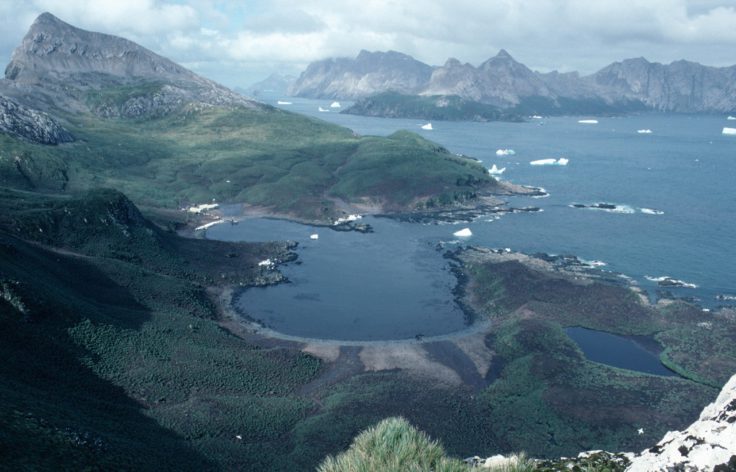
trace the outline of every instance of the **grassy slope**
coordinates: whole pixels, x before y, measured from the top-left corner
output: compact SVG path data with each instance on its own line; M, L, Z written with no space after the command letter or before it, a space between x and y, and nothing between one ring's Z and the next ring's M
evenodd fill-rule
M115 188L129 195L138 204L173 207L188 202L207 202L211 201L244 202L269 207L278 212L311 219L331 219L337 214L332 198L337 197L357 203L365 198L387 205L387 209L412 209L417 199L442 196L452 201L455 195L466 196L480 189L492 188L495 182L477 162L455 156L444 149L413 134L402 132L387 138L354 136L351 130L265 106L261 109L228 109L216 108L178 113L168 117L142 121L97 118L89 115L67 115L68 127L78 140L74 143L58 146L31 145L0 134L0 185L31 190L36 189L62 191L102 186Z
M203 291L209 275L197 275L205 265L186 255L205 252L202 256L220 269L230 267L231 280L253 283L265 276L246 261L266 255L283 258L283 248L270 244L207 245L207 241L182 240L172 234L157 234L167 246L179 248L195 244L189 251L177 251L180 259L162 265L119 256L114 247L128 244L129 237L101 222L82 228L87 244L80 245L67 233L65 250L77 250L81 255L51 251L23 241L8 233L28 235L7 223L42 219L37 208L28 216L25 201L11 205L13 192L4 194L0 244L0 351L5 362L0 363L0 449L4 466L17 469L28 467L81 469L87 466L111 469L160 470L161 463L178 470L203 470L236 467L261 469L289 451L290 443L285 438L293 426L311 410L310 402L294 396L295 389L313 377L319 369L319 362L298 352L256 349L219 328L212 320L214 308ZM120 196L111 192L94 192L81 200L63 199L66 209L83 221L82 207L106 208ZM151 253L151 240L142 239L127 247L133 256ZM43 197L32 206L56 208L60 201ZM145 221L124 225L130 233L150 229Z

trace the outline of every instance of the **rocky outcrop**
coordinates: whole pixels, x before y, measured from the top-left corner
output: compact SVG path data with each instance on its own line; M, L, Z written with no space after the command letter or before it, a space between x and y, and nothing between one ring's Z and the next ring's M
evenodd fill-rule
M0 132L4 132L12 136L21 138L34 143L54 145L75 140L73 136L54 119L46 113L23 106L5 97L0 96Z
M277 73L273 73L263 80L253 84L244 89L235 88L236 91L250 97L259 97L265 94L286 95L289 89L297 79L297 77L290 75L285 75Z
M736 471L736 375L734 375L723 388L716 400L705 408L698 419L685 430L668 432L658 444L633 458L631 465L627 468L628 472L676 471L716 471L721 472Z
M15 50L5 72L5 80L0 82L0 92L25 105L44 110L55 108L67 111L91 111L103 117L118 116L139 118L160 116L185 107L228 106L243 106L254 107L258 105L242 96L130 41L116 36L82 30L66 23L49 13L43 13L33 23L21 43Z
M313 63L304 71L291 91L293 95L317 98L357 99L388 91L411 95L452 96L527 113L601 113L649 110L690 113L707 112L732 113L736 108L736 66L722 68L708 67L692 62L678 61L668 65L649 62L642 58L613 63L593 75L581 76L577 73L537 73L515 60L507 51L502 51L477 67L451 58L441 67L432 67L399 53L368 53L364 51L355 59L330 59Z
M432 67L414 59L410 56L393 51L383 52L370 52L363 50L355 59L341 58L324 60L311 63L289 90L290 95L318 98L326 98L355 99L371 95L379 91L391 91L404 94L417 94L424 89L432 73Z

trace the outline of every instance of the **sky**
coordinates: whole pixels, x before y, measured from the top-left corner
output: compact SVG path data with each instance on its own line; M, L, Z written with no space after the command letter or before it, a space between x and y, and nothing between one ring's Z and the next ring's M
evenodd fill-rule
M0 0L0 60L6 63L34 19L45 10L80 28L126 37L201 74L231 87L250 85L274 72L297 75L312 61L333 57L355 57L361 49L376 51L397 50L432 65L442 65L450 56L477 66L503 48L533 70L591 73L615 61L636 56L663 63L686 59L714 66L736 65L736 0L338 0L238 0Z

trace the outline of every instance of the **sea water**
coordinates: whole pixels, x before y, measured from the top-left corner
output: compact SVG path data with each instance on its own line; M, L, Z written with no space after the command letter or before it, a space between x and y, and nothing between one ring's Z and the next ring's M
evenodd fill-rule
M557 117L518 123L433 122L433 131L421 130L422 120L371 118L316 111L327 102L294 98L286 108L348 127L362 135L387 135L401 129L411 130L445 146L449 151L478 158L485 166L507 167L502 179L545 188L549 198L510 197L510 206L539 206L543 212L511 214L498 219L489 216L461 226L412 224L380 219L368 219L375 229L374 234L338 233L282 221L256 220L235 226L223 225L208 230L208 236L221 239L298 239L318 231L321 238L298 249L302 264L283 268L293 284L246 291L239 301L251 317L266 321L271 327L289 334L338 339L398 339L462 329L463 317L449 293L454 281L440 252L434 249L437 243L455 243L452 233L467 226L474 235L462 243L533 253L572 254L584 259L606 262L603 269L623 274L653 294L662 289L651 279L666 276L697 286L693 288L666 288L676 296L695 298L703 307L711 308L721 303L715 299L718 294L736 294L736 281L730 273L736 262L736 220L733 209L736 202L736 137L721 135L725 116L646 114L598 119L596 126L577 123L581 117ZM566 166L532 166L531 160L568 158ZM590 205L598 203L617 204L615 212L570 206L574 204ZM514 149L514 155L496 156L497 149ZM650 134L636 133L640 129L652 129Z

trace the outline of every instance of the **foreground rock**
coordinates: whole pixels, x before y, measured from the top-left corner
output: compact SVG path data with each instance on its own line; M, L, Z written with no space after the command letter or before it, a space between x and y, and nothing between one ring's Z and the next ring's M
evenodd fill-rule
M700 415L699 419L683 431L669 431L658 444L636 456L627 471L640 472L673 470L692 471L736 471L736 375L734 375L724 387L714 403L707 406Z

